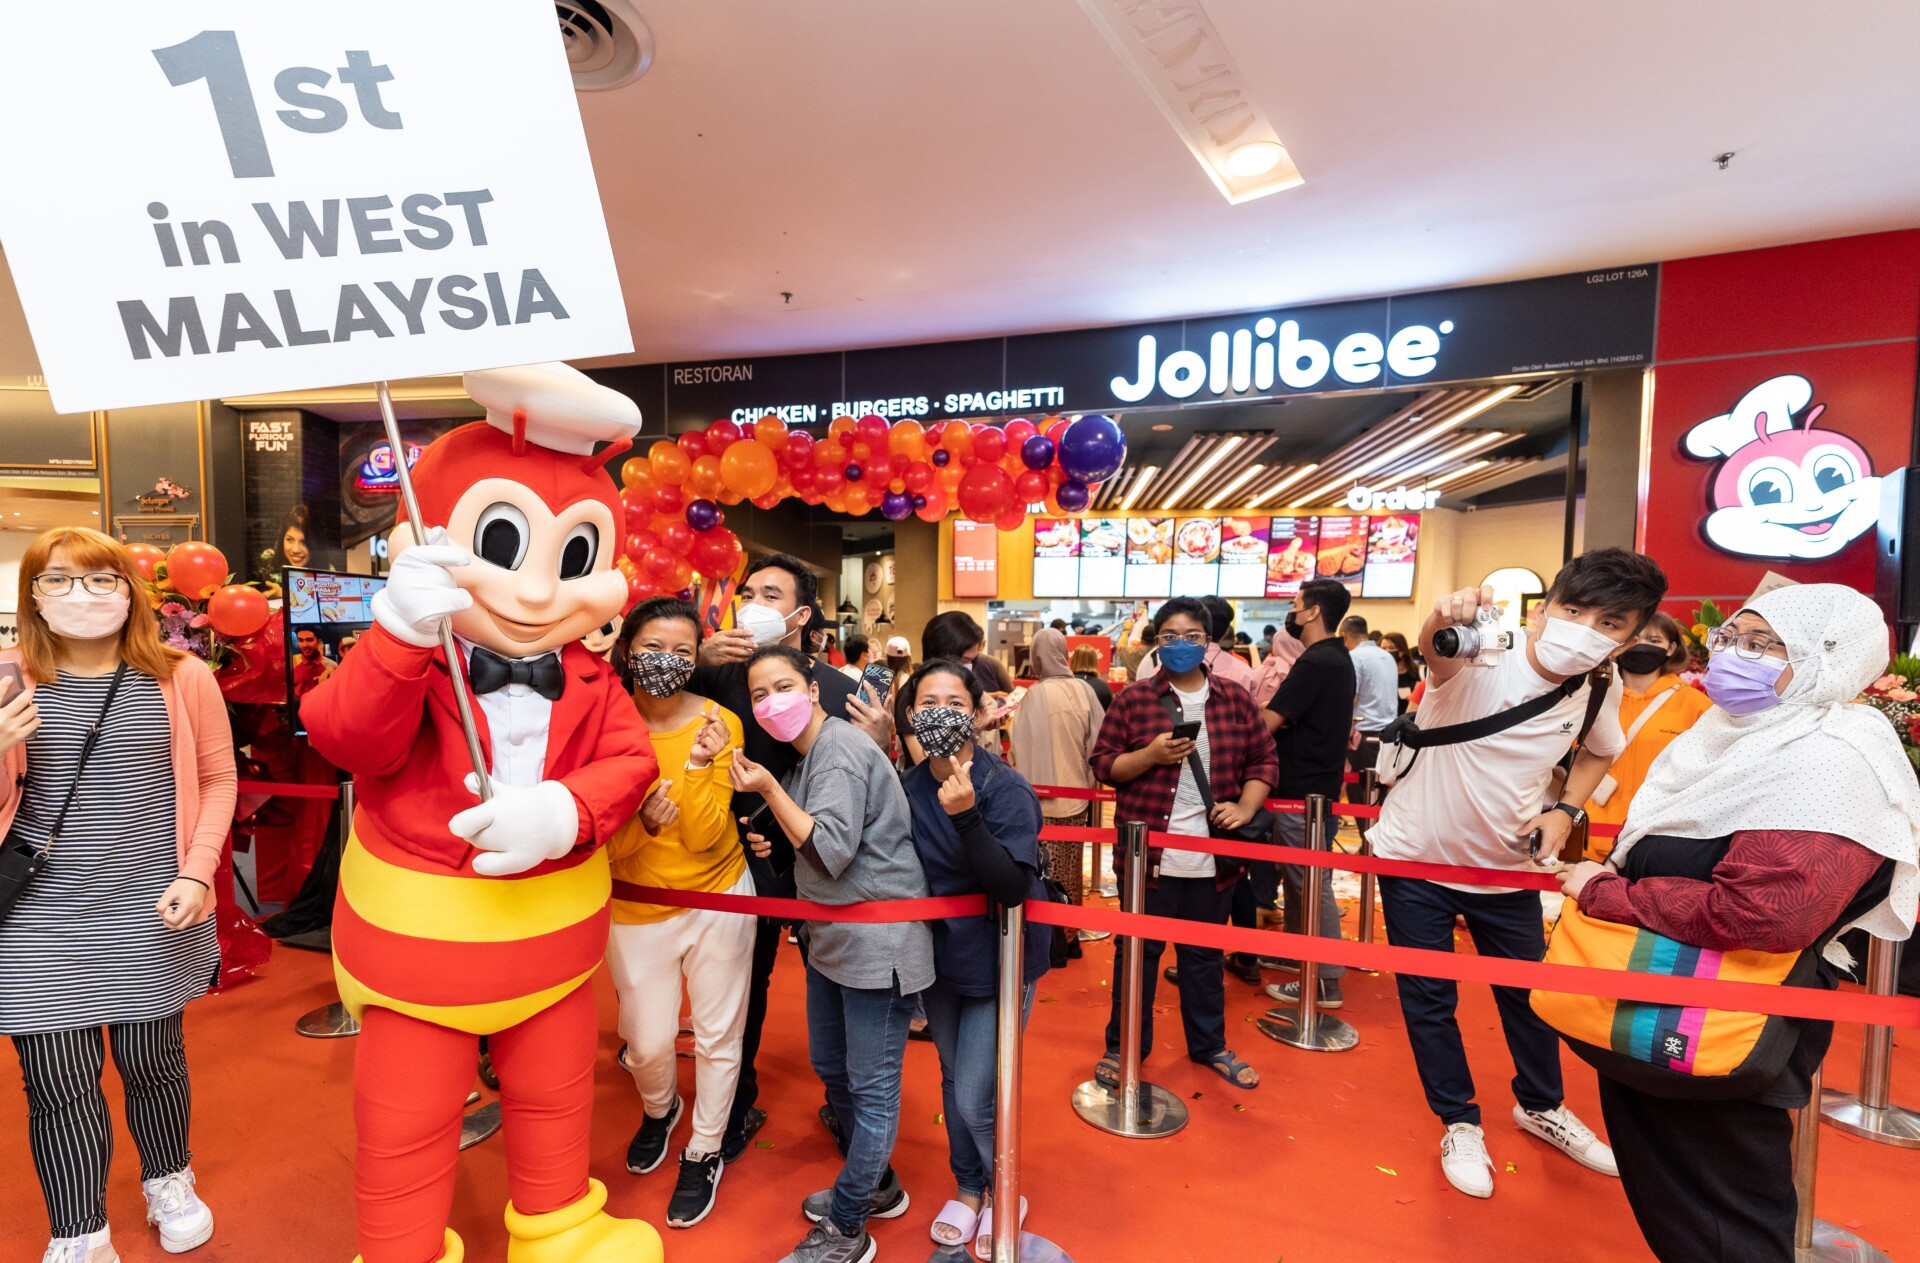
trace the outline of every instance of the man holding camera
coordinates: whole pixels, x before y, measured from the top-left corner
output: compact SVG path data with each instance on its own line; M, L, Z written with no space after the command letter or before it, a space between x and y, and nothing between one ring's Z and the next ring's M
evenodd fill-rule
M1462 590L1440 599L1419 637L1429 675L1410 767L1404 750L1387 743L1382 762L1397 754L1398 780L1369 836L1376 856L1486 869L1537 870L1535 856L1550 862L1584 814L1581 807L1626 743L1618 721L1618 687L1594 706L1587 674L1631 644L1666 592L1667 579L1650 558L1608 547L1583 554L1561 568L1540 611L1520 636L1499 631L1492 621L1496 601L1489 587ZM1456 1015L1458 986L1450 980L1401 973L1397 987L1417 1069L1430 1107L1448 1128L1441 1144L1442 1169L1452 1186L1473 1197L1491 1197L1494 1176ZM1456 918L1463 918L1481 956L1539 961L1546 950L1539 892L1382 876L1380 886L1389 940L1393 945L1451 951ZM1524 990L1493 988L1514 1070L1515 1123L1595 1171L1618 1176L1613 1153L1564 1105L1557 1036L1531 1010ZM1546 802L1554 770L1576 741L1581 743L1558 801ZM1465 724L1478 726L1444 744L1420 744L1421 735Z

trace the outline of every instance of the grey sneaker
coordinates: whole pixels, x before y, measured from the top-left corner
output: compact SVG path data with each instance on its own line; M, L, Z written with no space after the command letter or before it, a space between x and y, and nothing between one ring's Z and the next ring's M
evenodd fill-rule
M872 1237L862 1229L852 1236L844 1236L829 1218L813 1226L807 1235L780 1263L870 1263L876 1257L877 1247Z
M900 1217L908 1210L910 1199L894 1169L889 1166L870 1200L869 1218L890 1219ZM833 1191L829 1188L807 1196L803 1201L802 1212L809 1221L817 1224L829 1221Z

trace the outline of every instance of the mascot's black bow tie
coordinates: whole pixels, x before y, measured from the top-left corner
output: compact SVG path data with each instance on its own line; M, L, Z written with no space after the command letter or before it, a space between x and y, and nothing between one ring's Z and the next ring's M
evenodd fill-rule
M564 674L558 654L550 653L528 660L506 658L483 647L475 646L469 655L469 678L475 694L487 694L511 684L527 685L550 701L556 700L561 696L564 685Z

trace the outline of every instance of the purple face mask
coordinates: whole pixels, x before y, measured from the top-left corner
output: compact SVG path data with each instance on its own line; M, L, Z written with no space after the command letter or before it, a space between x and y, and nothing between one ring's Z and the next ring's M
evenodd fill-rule
M1711 700L1729 713L1738 716L1754 714L1780 704L1782 700L1775 690L1779 677L1789 664L1784 660L1767 656L1748 660L1730 649L1712 654L1706 675L1705 690Z

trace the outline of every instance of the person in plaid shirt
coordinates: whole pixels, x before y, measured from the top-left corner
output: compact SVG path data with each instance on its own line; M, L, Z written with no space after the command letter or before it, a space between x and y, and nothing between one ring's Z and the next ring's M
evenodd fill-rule
M1145 821L1149 830L1201 836L1242 827L1262 805L1278 775L1275 747L1247 690L1237 683L1209 677L1204 658L1211 640L1207 610L1197 600L1176 597L1158 607L1148 638L1157 646L1159 670L1124 689L1105 716L1091 762L1098 778L1117 787L1117 821ZM1223 958L1221 951L1176 944L1182 1019L1190 1059L1213 1069L1234 1086L1254 1088L1259 1074L1229 1050L1225 1040ZM1225 925L1241 865L1198 852L1155 847L1148 850L1145 913ZM1106 1052L1094 1071L1098 1081L1110 1085L1118 1081L1123 957L1116 951L1112 1010L1105 1036ZM1145 941L1142 1049L1152 1049L1153 1002L1164 941ZM1173 710L1201 726L1193 740L1176 740ZM1189 755L1197 755L1211 791L1211 809L1194 779Z

